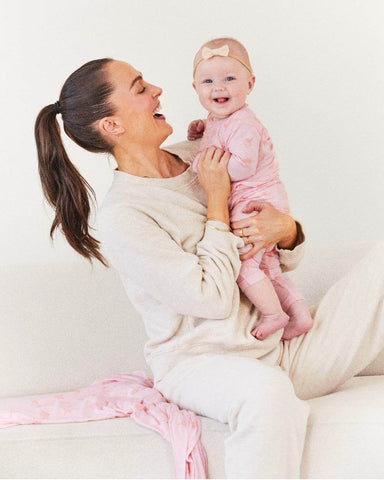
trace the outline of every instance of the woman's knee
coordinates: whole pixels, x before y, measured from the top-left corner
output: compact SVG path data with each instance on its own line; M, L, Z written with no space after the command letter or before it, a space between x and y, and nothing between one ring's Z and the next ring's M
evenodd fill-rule
M308 405L296 396L292 383L288 376L278 368L271 367L263 382L252 382L252 378L249 378L249 382L242 398L238 399L234 403L230 418L236 416L236 422L248 422L253 421L258 424L272 422L278 424L282 424L287 421L288 417L295 419L300 422L307 419L308 413Z
M295 395L291 381L285 373L278 367L266 366L257 360L241 357L206 355L194 360L183 362L155 386L170 400L182 407L229 424L232 429L236 428L238 422L246 422L254 424L261 420L265 421L274 416L279 423L286 419L287 411L290 415L303 409L302 403Z

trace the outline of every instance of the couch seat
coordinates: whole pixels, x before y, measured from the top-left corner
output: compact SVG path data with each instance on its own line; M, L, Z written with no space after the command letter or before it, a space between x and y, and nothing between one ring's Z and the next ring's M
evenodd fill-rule
M0 430L0 478L154 478L154 471L156 478L174 478L172 451L169 444L158 434L138 425L130 418L71 424L37 425L11 427ZM311 408L307 438L302 467L302 478L382 478L382 450L384 442L384 409L382 403L384 396L384 376L354 377L347 382L335 393L309 401ZM211 478L224 478L224 444L228 426L200 416L202 428L202 440L207 452L209 461L209 474ZM20 402L32 400L40 396L32 396L0 399L0 408L7 408Z

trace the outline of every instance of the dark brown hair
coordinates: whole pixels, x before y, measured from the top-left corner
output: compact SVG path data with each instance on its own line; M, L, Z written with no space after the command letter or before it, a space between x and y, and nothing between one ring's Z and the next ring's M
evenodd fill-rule
M113 59L107 58L88 62L73 73L66 81L62 89L57 103L48 105L41 110L37 117L35 125L35 137L38 154L38 168L44 196L55 211L55 217L50 232L51 239L55 230L60 227L70 245L80 254L89 260L95 258L107 266L107 262L99 251L99 241L90 235L88 222L90 213L90 200L95 199L95 194L92 188L71 162L67 154L62 141L59 124L56 117L57 113L61 113L65 132L78 145L91 152L111 152L111 145L100 135L95 126L95 122L103 118L115 114L114 108L109 99L114 87L107 79L105 66Z

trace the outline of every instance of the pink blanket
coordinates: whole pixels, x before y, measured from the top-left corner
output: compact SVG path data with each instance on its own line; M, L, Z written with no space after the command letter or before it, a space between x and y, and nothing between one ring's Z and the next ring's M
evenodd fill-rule
M122 373L111 377L98 380L89 386L75 391L46 397L23 404L8 410L0 410L0 428L19 425L81 422L131 416L139 424L156 431L172 444L177 478L207 478L207 457L200 441L200 422L193 412L179 409L177 405L167 402L160 392L153 388L153 382L142 372Z

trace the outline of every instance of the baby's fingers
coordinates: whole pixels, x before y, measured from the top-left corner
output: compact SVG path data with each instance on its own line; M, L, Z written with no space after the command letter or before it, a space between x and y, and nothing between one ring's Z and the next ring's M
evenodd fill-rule
M204 132L204 122L202 120L198 120L196 123L195 127L196 129L196 133L197 131L200 135L200 133Z
M242 261L244 261L252 257L258 253L264 246L263 242L259 242L253 244L252 248L245 253L239 256Z

